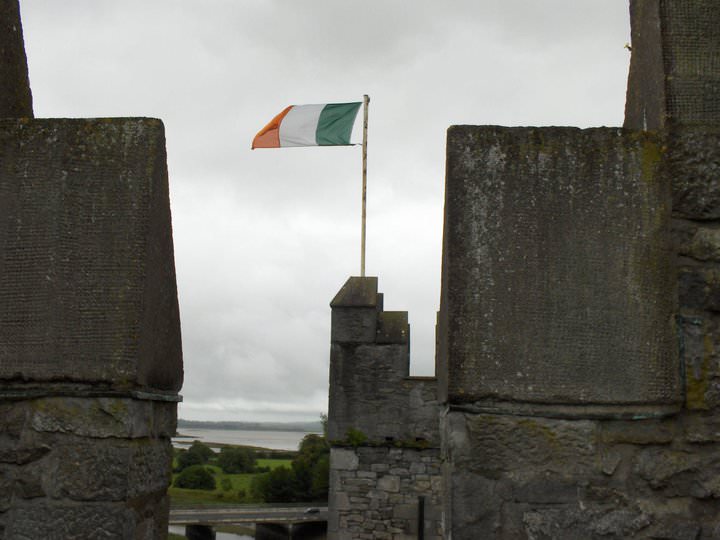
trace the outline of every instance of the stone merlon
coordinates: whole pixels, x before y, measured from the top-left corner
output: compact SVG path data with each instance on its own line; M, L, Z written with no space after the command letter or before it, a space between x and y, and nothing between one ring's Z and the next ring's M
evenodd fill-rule
M436 379L428 377L418 378L409 376L410 331L407 312L387 312L382 310L383 295L377 292L378 282L377 277L350 277L331 303L332 313L329 423L329 437L336 441L344 439L350 429L359 430L375 443L393 443L397 441L438 441Z

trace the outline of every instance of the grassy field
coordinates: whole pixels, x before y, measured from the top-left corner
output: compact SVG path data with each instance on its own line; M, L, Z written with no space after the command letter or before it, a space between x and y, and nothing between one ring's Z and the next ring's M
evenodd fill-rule
M212 471L216 482L216 490L195 490L170 487L169 492L172 506L207 504L239 504L255 502L250 498L250 484L255 474L225 474L219 467L212 465L206 465L206 468ZM283 466L290 467L291 459L257 459L257 466L273 468ZM177 475L173 473L173 482Z

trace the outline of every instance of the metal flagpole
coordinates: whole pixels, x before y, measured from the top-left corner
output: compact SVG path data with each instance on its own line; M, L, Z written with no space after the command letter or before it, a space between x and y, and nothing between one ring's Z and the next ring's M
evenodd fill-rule
M362 156L362 203L361 238L361 269L360 276L365 278L365 262L366 240L366 203L367 181L367 142L368 120L368 107L370 99L368 95L363 95L363 133Z

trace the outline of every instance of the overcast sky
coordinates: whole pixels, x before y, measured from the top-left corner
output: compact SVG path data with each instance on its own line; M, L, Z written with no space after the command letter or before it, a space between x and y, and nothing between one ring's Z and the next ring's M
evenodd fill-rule
M622 125L629 52L623 47L630 37L627 0L367 0L360 2L333 0L20 0L36 117L148 116L162 119L166 127L171 200L185 367L180 417L188 419L286 421L316 418L327 409L330 318L329 302L350 275L359 275L361 156L360 146L249 150L254 134L287 105L356 101L369 94L367 275L378 276L387 309L410 311L413 375L434 374L434 323L439 300L446 128L454 124L613 126Z

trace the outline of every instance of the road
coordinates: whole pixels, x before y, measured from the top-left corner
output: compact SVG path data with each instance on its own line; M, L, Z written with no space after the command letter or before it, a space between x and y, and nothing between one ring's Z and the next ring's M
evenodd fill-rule
M222 524L261 523L294 524L293 523L328 521L328 507L313 507L319 511L310 513L305 511L310 507L304 506L281 507L275 506L245 506L210 508L170 509L170 525L205 524L209 525Z

